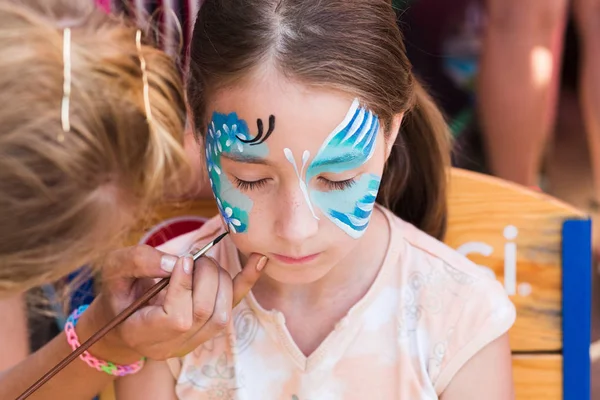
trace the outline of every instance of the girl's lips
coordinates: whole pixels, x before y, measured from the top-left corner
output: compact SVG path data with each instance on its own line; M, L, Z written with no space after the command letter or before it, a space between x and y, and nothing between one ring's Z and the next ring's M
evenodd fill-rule
M283 263L288 264L296 265L301 264L305 264L310 262L314 260L318 257L320 253L316 253L311 255L299 257L294 257L277 254L273 254L273 257L277 260Z

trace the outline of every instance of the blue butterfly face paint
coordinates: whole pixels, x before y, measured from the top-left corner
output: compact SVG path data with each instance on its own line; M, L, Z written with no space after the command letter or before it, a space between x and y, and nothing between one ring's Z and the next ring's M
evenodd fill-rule
M344 119L333 132L329 135L320 148L311 163L307 166L310 155L309 151L304 151L300 170L297 165L292 151L287 148L283 150L286 158L293 166L299 181L300 188L314 217L319 219L314 210L316 206L335 224L350 236L356 239L363 235L370 219L380 183L380 177L373 174L364 174L346 189L329 191L320 191L308 188L307 182L322 173L341 173L358 168L366 163L373 155L380 125L378 117L367 109L360 107L359 101L355 99ZM302 178L306 166L306 178Z
M225 222L232 233L243 233L248 231L249 215L253 205L252 200L231 183L227 176L222 172L221 160L223 155L242 160L247 159L264 158L269 153L266 144L262 143L272 132L274 128L274 119L272 115L269 121L269 130L262 140L262 121L258 120L259 133L254 137L250 134L246 122L238 117L236 113L222 114L214 112L206 137L206 161L211 187L221 214Z
M362 236L368 225L376 199L380 182L380 177L373 174L364 174L353 185L346 189L327 192L311 191L311 198L316 205L328 216L328 218L347 234L356 239Z

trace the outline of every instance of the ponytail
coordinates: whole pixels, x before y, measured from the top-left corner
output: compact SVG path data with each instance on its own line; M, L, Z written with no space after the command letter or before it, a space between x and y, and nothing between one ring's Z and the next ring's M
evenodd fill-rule
M414 105L406 114L385 168L379 193L378 202L386 207L399 217L438 239L442 239L445 233L447 216L446 182L450 156L450 134L443 115L419 82L414 80Z

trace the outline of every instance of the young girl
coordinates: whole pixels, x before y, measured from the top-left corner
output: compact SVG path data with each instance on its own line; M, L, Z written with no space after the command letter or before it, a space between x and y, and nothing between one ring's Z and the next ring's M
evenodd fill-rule
M445 185L449 151L447 130L439 111L413 76L389 0L206 0L199 14L191 48L191 72L188 92L198 134L202 141L212 188L221 213L197 232L196 237L211 237L227 229L232 233L214 249L212 256L234 275L250 253L259 252L270 257L265 272L251 292L234 311L227 330L180 359L149 363L140 374L119 382L118 398L128 399L438 399L512 399L511 359L507 333L515 319L515 310L499 283L482 275L472 263L441 243L446 215ZM214 304L202 304L209 313ZM169 243L177 249L182 243Z

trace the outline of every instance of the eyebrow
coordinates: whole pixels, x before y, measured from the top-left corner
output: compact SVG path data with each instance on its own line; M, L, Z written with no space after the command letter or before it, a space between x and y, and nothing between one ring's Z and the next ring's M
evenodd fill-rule
M337 155L329 158L325 158L318 161L313 164L312 167L323 166L337 165L345 163L350 163L361 160L364 160L365 157L363 153L357 150L352 151L341 155Z
M266 165L270 165L270 162L264 158L246 154L242 153L221 153L221 156L235 162L242 163L253 164Z

